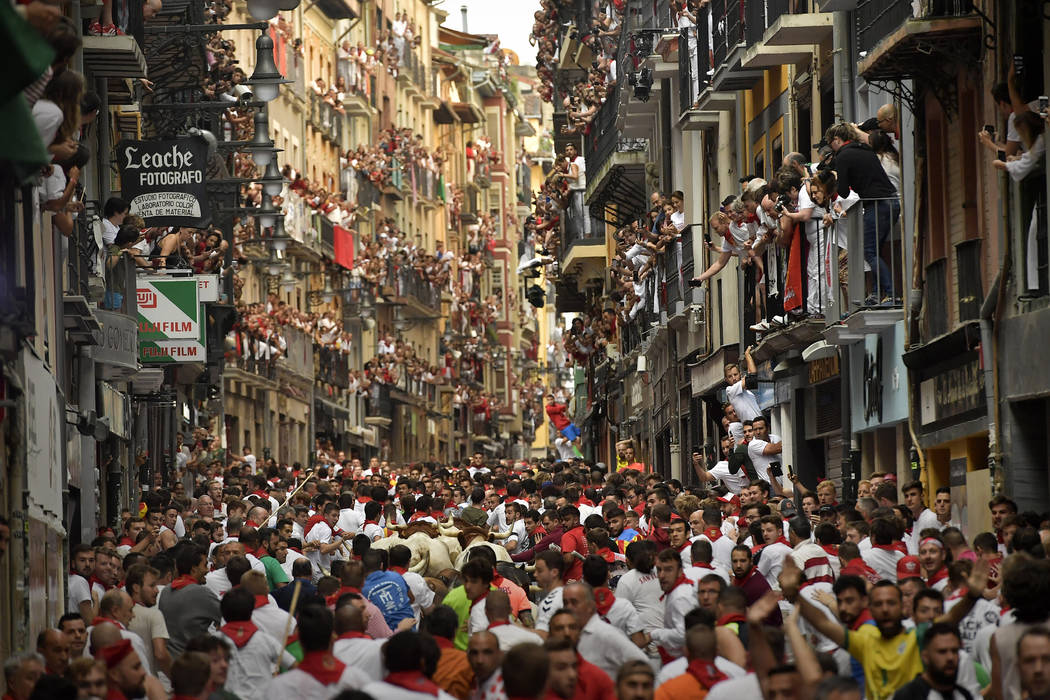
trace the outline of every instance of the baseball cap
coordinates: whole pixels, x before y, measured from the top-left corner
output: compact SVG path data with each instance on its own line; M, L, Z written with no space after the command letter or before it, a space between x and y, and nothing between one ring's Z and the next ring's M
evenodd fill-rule
M912 555L908 555L898 560L896 568L898 581L902 581L906 579L920 576L920 562L917 556Z

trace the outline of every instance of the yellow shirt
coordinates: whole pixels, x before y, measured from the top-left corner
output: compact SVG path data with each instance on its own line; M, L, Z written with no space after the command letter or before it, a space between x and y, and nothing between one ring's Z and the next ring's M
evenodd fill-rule
M862 625L857 631L847 631L846 647L849 652L862 666L865 676L867 697L871 700L887 700L899 688L912 680L924 670L920 655L920 642L927 626L923 624L916 629L906 630L891 638L884 638L876 625Z

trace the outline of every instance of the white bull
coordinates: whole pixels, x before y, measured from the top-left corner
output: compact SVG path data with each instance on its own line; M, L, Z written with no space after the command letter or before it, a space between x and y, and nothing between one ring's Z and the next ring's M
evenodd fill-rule
M409 548L412 553L409 570L424 576L434 577L442 571L453 568L452 561L460 556L462 549L458 540L454 537L441 536L434 538L423 532L417 532L405 538L397 534L383 538L372 543L371 547L388 550L395 545L403 545Z

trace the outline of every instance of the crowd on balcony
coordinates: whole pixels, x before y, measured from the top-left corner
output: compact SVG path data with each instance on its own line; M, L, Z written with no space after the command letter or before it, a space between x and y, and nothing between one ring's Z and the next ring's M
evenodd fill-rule
M353 337L333 312L309 313L300 311L278 299L276 295L270 294L267 301L247 304L237 304L238 317L227 338L226 353L241 362L263 366L285 356L288 350L288 330L293 329L302 333L312 340L313 345L348 355Z
M569 116L571 132L585 130L605 98L608 90L616 81L618 69L616 64L617 39L627 3L619 1L608 3L607 11L598 11L588 26L569 25L566 29L560 22L559 11L561 7L570 7L571 3L558 0L541 0L540 9L534 13L534 23L529 42L537 47L536 66L540 82L539 93L544 100L553 103L560 100ZM583 67L587 74L585 79L574 83L570 91L564 95L556 94L554 83L555 70L561 53L563 40L580 43L588 49L591 63Z

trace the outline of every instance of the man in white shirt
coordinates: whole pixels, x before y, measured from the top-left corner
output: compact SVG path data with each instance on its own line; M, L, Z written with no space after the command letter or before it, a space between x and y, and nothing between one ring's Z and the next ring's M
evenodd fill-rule
M940 530L941 526L936 514L925 506L923 485L921 481L915 480L904 485L901 490L905 505L911 512L914 521L911 536L906 538L909 554L918 554L920 534L923 530L930 528Z
M655 561L656 551L655 543L647 540L640 540L629 544L625 552L628 564L633 568L620 577L616 591L617 597L625 600L633 605L640 614L644 628L648 630L662 626L664 613L663 594L657 575L653 569Z
M362 689L363 693L378 700L453 700L452 696L437 686L423 671L426 662L421 637L417 632L403 632L393 636L386 644L385 661L386 679L371 682Z
M792 550L790 544L784 536L783 522L780 516L772 515L762 516L760 521L764 545L761 550L757 566L758 570L766 579L773 590L779 590L779 575L782 569L784 558L790 554Z
M739 365L732 363L726 365L725 370L726 390L727 398L734 408L739 420L752 420L761 414L761 410L758 404L757 398L751 390L757 387L757 367L751 355L750 345L745 351L745 359L747 370L747 374L741 374Z
M727 434L720 439L721 460L716 463L711 469L703 471L700 475L701 481L719 481L734 494L739 494L749 486L750 480L745 469L739 468L735 473L731 471L728 459L729 453L733 445L733 439ZM708 478L703 477L706 473Z
M333 644L333 655L345 664L353 666L364 673L373 681L382 680L384 673L382 648L385 641L374 639L366 633L368 615L364 598L352 600L335 611L335 631L338 636Z
M127 625L131 622L133 615L133 602L131 598L125 591L118 589L112 589L102 597L99 607L99 616L94 620L94 624L88 628L88 637L89 641L84 651L85 655L89 655L97 644L92 644L91 640L95 628L106 623L112 624L119 629L121 638L129 640L142 661L149 656L146 645L141 636L129 630ZM147 669L149 673L153 674L153 669Z
M167 641L169 637L164 617L156 606L158 592L157 585L158 571L144 564L132 566L125 577L125 588L134 603L132 618L128 625L129 630L139 635L143 641L148 658L142 660L154 673L161 672L168 676L171 670L172 658L167 649Z
M760 415L752 419L752 438L747 445L747 450L757 476L771 485L775 484L774 493L781 493L783 485L782 469L780 465L780 457L782 450L782 442L781 437L770 433L767 419ZM774 470L782 472L774 475Z
M396 545L388 550L389 563L388 569L402 576L412 595L411 606L416 620L430 611L434 604L435 594L420 574L407 570L411 561L412 551L407 545Z
M102 231L103 245L108 246L113 244L116 238L117 233L125 218L129 214L130 206L125 200L117 197L111 197L105 203L103 208Z
M573 614L581 628L577 649L581 657L600 668L614 681L622 664L632 660L648 661L644 652L615 627L601 620L596 611L596 605L591 587L582 583L574 583L564 587L563 600L566 608Z
M539 635L524 628L513 624L510 619L510 602L509 597L503 590L493 590L488 593L485 600L485 610L486 616L489 621L488 631L496 636L501 650L505 653L517 644L524 643L542 644L543 640Z
M294 657L283 649L282 643L253 624L251 620L255 602L254 597L247 589L237 588L228 592L220 602L224 623L218 631L231 650L227 680L224 688L242 698L256 697L259 691L272 679L275 668L279 665L284 669L290 668L295 662Z
M94 619L97 601L92 599L92 587L89 581L94 572L95 564L95 551L90 545L82 543L74 547L71 553L71 572L69 576L68 595L68 610L79 612L85 621Z
M340 509L339 516L335 527L351 537L357 534L361 531L363 524L363 513L359 513L355 506L356 499L351 492L345 492L340 495L339 502Z
M304 550L308 549L305 545L314 545L305 552L313 567L314 582L330 570L332 559L336 556L343 545L344 537L334 532L338 520L340 516L340 509L338 504L330 502L324 505L324 519L315 523L307 529L305 535Z
M653 642L657 645L662 661L666 663L681 656L684 651L685 627L685 615L697 605L695 583L684 575L680 557L676 551L665 549L657 555L656 566L658 578L662 590L665 609L662 627L652 629L646 636L646 643Z
M299 612L300 634L299 640L304 652L304 657L297 667L274 678L266 684L261 695L262 700L286 700L293 697L297 700L326 700L345 690L359 690L371 681L362 671L334 658L330 651L333 632L333 617L331 612L320 606L306 606Z
M537 605L535 629L541 636L547 636L550 620L554 613L563 607L562 592L563 588L564 561L560 551L547 550L536 555L534 575L537 583L545 594Z
M690 527L693 534L691 542L704 541L710 542L712 553L712 563L718 568L728 573L731 568L731 555L732 549L735 544L731 538L723 534L723 521L721 508L711 507L696 511L690 515Z

